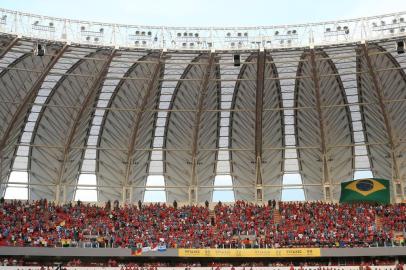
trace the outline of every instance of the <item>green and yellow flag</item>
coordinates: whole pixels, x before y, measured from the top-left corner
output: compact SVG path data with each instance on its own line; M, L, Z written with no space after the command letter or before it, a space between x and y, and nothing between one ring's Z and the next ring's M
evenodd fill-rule
M365 179L360 179L341 183L341 191L340 202L376 202L384 204L390 204L390 197L389 180L376 178L367 178Z

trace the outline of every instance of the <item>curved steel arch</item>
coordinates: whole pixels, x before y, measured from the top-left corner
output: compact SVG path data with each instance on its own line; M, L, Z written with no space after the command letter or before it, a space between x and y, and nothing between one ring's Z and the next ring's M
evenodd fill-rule
M406 94L404 90L406 87L406 76L405 67L402 67L400 63L396 59L393 54L389 53L388 52L388 56L392 63L394 67L394 71L398 73L402 77L403 81L403 91L397 91L397 97L392 97L393 103L390 102L388 106L389 110L392 114L392 120L395 124L394 129L397 136L394 143L396 149L395 158L397 161L398 174L398 179L396 179L395 184L400 184L400 190L396 190L399 188L395 185L394 193L396 197L400 197L402 199L406 199L406 155L403 154L406 153L406 145L404 142L405 138L398 134L406 134L406 121L401 117L406 109L405 105L406 99ZM396 55L404 60L405 56L396 52ZM393 94L396 92L388 91L386 91ZM396 110L398 111L391 111Z
M243 199L263 201L274 198L280 189L277 188L263 187L269 185L274 185L281 182L283 163L283 151L275 149L283 147L283 117L281 107L282 103L281 96L281 89L279 83L278 74L271 55L264 52L258 52L250 55L241 69L235 88L232 104L230 131L231 137L231 155L233 176L236 184L242 186L253 185L252 191L248 189L248 195L238 189L236 199ZM256 80L248 79L255 76ZM269 78L264 76L269 74ZM262 58L261 62L257 60Z
M352 118L347 97L343 83L340 75L336 66L325 51L323 51L323 58L329 59L328 63L332 71L331 76L335 76L338 86L341 91L341 95L343 99L343 106L340 110L345 110L347 117L347 122L349 122L344 125L349 128L350 140L347 139L346 143L350 144L354 144L354 132L352 124ZM344 181L351 178L352 174L348 175L348 161L347 159L343 165L346 166L347 173L345 170L342 170L343 167L337 166L337 167L330 162L330 166L329 170L331 171L333 175L339 175L336 179L337 181L333 182L331 187L330 185L331 199L338 200L340 193L340 188L339 184ZM355 148L352 146L347 146L345 147L351 149L351 170L353 172L355 169ZM339 153L339 149L331 149L335 152L334 154L336 157ZM341 175L339 174L344 172L345 173L340 176ZM346 151L350 152L350 150Z
M261 175L262 176L264 185L277 185L282 183L282 174L284 170L284 151L280 149L285 146L284 139L284 119L282 97L282 90L280 84L279 75L271 53L266 55L265 70L265 75L269 75L271 77L265 77L264 90L264 104L262 114L263 121L262 126L262 152ZM282 188L274 187L265 187L263 189L263 201L265 201L278 198ZM267 148L280 148L277 150L270 150Z
M112 106L119 91L123 85L127 80L124 78L128 78L135 69L140 63L134 63L125 73L117 85L114 90L107 106L106 107L107 109L103 118L100 126L101 130L98 137L97 146L98 148L96 152L96 172L99 184L107 179L104 172L100 172L100 167L103 171L105 164L104 159L100 157L104 155L101 152L105 151L99 148L103 148L102 143L104 137L104 132L106 132L105 125L106 127L106 122L110 114L114 114L115 112L111 110ZM120 196L121 190L114 188L110 188L110 192L116 194L114 195L112 194L111 200L119 200ZM110 173L116 169L119 163L116 163L109 167L108 173ZM144 61L146 57L145 55L136 61ZM119 150L115 151L119 153ZM108 156L114 156L113 154ZM114 177L117 179L120 177Z
M18 58L7 66L7 68L3 69L0 73L0 78L5 75L5 74L11 70L16 67L16 65L22 62L22 61L30 56L34 56L33 55L32 53L25 53L20 57ZM9 48L8 50L12 49L13 48ZM0 60L2 58L1 56ZM7 53L6 51L5 53Z
M386 138L387 134L385 120L383 119L378 119L381 121L374 120L375 117L383 117L383 112L376 112L382 109L373 104L379 104L379 98L376 97L376 86L369 85L371 78L364 78L368 74L371 76L370 68L366 62L365 55L361 58L361 53L365 54L365 50L359 46L357 56L357 75L358 91L360 103L366 103L370 105L361 106L361 115L364 126L366 140L369 144L367 148L371 156L371 166L374 176L390 179L392 177L391 166L391 162L389 162L387 157L391 158L390 148L387 144ZM368 89L364 91L364 84L367 85ZM373 123L373 127L368 124L370 120ZM372 144L379 144L377 145L370 145ZM369 88L375 88L372 90Z
M46 70L47 71L54 65L50 65L45 68L44 72L38 76L37 80L32 82L33 86L29 90L22 100L22 103L17 105L16 113L12 114L12 118L9 124L10 125L6 125L5 135L2 135L0 142L0 152L2 148L3 148L9 134L15 123L15 118L21 115L22 111L31 100L32 104L33 95L35 98L35 92L38 90L36 86L40 85L47 74ZM7 74L10 72L14 72L13 68L16 68L18 64L23 64L23 61L29 58L34 58L33 53L26 53L18 58L13 62L5 69L0 73L0 80ZM50 62L52 57L48 57ZM38 72L32 72L35 74ZM0 129L0 133L1 131L4 129Z
M170 168L171 162L168 163L168 158L171 154L171 152L167 150L168 138L170 120L173 110L174 105L179 89L182 84L182 80L186 79L190 72L193 67L193 64L190 64L185 68L176 86L172 95L166 120L164 132L164 140L163 147L166 151L163 152L164 168L164 176L166 185L170 184L175 185L177 180L171 178L173 177L171 172L168 173L168 168ZM169 203L172 199L180 201L181 196L185 196L184 197L185 202L189 196L189 191L180 191L166 190L166 196ZM202 56L201 54L192 60L192 63L198 62ZM182 183L185 187L189 184L187 180L182 180ZM176 166L176 170L180 170L182 169ZM190 179L192 175L188 175ZM184 150L185 153L188 150ZM178 174L178 177L182 176ZM187 172L184 173L187 174Z
M86 58L81 59L72 66L53 88L44 105L39 115L33 132L32 145L30 151L31 163L30 161L31 182L41 182L45 181L49 184L57 185L62 183L62 176L61 172L62 164L67 161L65 149L71 135L79 135L71 132L71 127L75 126L78 113L87 108L83 108L82 100L85 99L92 86L97 78L89 75L92 71L101 69L101 63L102 59L85 59L91 56L98 56L99 52L91 52ZM79 173L78 169L80 160L78 160L83 147L74 149L76 156L69 159L72 164L77 164L74 169L70 168L69 172L75 175ZM73 194L73 187L68 187L69 195ZM43 191L35 188L40 198ZM75 178L72 174L69 181L73 181ZM79 140L84 141L83 136L82 139L76 137L76 141ZM53 194L56 190L51 190L47 192ZM78 71L78 74L74 74L73 71ZM48 186L43 189L50 189ZM83 76L83 72L88 73ZM42 169L46 166L47 170ZM87 118L81 120L86 121Z
M137 78L140 74L143 78L148 72L153 76L152 63L141 63L144 61L156 59L156 54L150 53L139 58L127 71L116 87L108 105L101 127L101 131L98 143L98 147L102 148L97 151L98 159L98 174L99 182L116 185L126 186L125 182L127 177L133 164L129 164L132 158L145 169L147 165L147 157L150 151L142 150L143 157L141 162L139 157L135 159L131 157L134 153L136 145L132 146L133 150L131 152L131 141L137 140L138 135L131 131L136 128L134 122L137 122L137 115L142 116L143 112L150 103L154 99L154 95L147 97L146 92L151 89L150 84L158 82L157 78L152 76L148 84L147 80L142 80L127 78L133 75ZM137 184L146 179L147 174L147 170L141 169L132 179L129 174L128 179L134 180L126 184L130 185ZM128 107L129 111L125 110L119 111L110 110L124 105ZM152 125L147 124L151 135L144 137L148 141L152 140ZM115 198L120 199L121 189L112 188L117 196ZM146 101L142 110L138 97ZM138 124L143 124L144 117L139 117ZM142 148L148 148L150 143L146 143ZM114 166L108 164L105 160L110 160ZM115 148L118 150L104 150L105 147L111 149ZM133 197L139 197L139 192L136 192ZM125 151L121 150L124 145ZM154 114L156 112L147 112Z
M230 128L229 126L230 138L230 169L233 176L233 184L244 185L251 180L253 187L251 195L246 195L246 193L238 189L234 190L236 199L243 199L254 200L255 196L254 188L255 170L254 164L256 162L254 146L255 142L253 140L252 145L246 146L239 144L243 139L249 137L255 140L255 120L251 118L251 128L247 127L238 128L238 129L234 131L236 123L235 120L237 114L242 113L248 113L245 111L237 111L237 100L242 95L238 95L241 87L239 86L244 83L242 80L247 73L247 69L252 66L246 62L251 62L256 58L254 53L248 56L240 70L237 80L232 100L232 110L230 116ZM253 155L251 162L251 168L239 168L240 161L244 160L247 152ZM234 138L239 132L245 132L244 138ZM253 150L245 151L234 150L238 148L250 148ZM252 108L244 108L242 109L255 111L255 104L253 105L251 101ZM236 146L234 142L236 140L238 142ZM240 176L242 176L243 180L239 180ZM251 89L252 93L253 94L254 89ZM246 102L250 102L247 98Z
M374 161L372 165L374 176L391 179L393 184L400 184L404 181L405 171L401 165L406 162L401 153L405 149L401 142L403 138L401 134L405 134L406 128L403 114L406 109L406 94L404 90L406 86L406 77L405 72L395 58L382 47L376 44L364 44L359 47L357 60L358 64L358 79L359 85L360 101L369 104L362 107L363 115L363 119L366 129L366 135L370 144L368 148L373 157ZM398 195L404 196L401 189Z
M321 50L311 50L303 53L298 67L295 91L295 117L299 164L304 184L319 184L321 188L305 186L307 199L314 200L337 198L338 192L336 188L339 183L352 177L353 161L353 156L351 118L343 85L334 64L325 52ZM339 145L346 145L346 147L336 147ZM325 187L330 187L326 191Z
M214 170L217 151L212 150L217 147L219 112L209 110L217 110L220 93L220 88L217 82L219 72L218 68L214 66L214 55L208 54L201 54L192 61L185 69L174 91L170 105L170 111L168 114L165 132L164 154L166 183L172 186L178 184L182 186L188 186L190 190L167 190L168 197L167 201L176 200L181 201L188 198L194 202L199 194L198 202L209 198L210 191L204 193L200 191L196 191L194 184L197 186L206 186L213 183L215 174ZM205 126L206 142L194 133L203 128ZM197 147L211 149L198 152ZM204 105L209 111L201 112ZM196 147L195 157L193 153L194 143ZM194 177L197 178L196 183L192 182ZM190 107L182 108L185 104ZM176 148L181 150L170 151ZM189 101L185 95L189 95ZM193 132L188 136L189 131ZM200 110L200 120L198 116Z
M130 182L130 178L134 178L140 174L139 171L132 169L131 161L140 158L135 156L137 151L135 148L140 142L140 138L146 138L146 141L140 143L142 148L148 145L152 147L153 131L154 133L153 125L157 113L153 111L145 112L150 104L153 109L158 105L158 99L156 98L159 94L160 88L160 81L158 78L162 77L163 71L162 54L157 55L157 62L153 70L152 75L148 83L143 97L140 108L133 122L132 130L129 142L127 161L127 165L124 185L127 186ZM148 173L148 166L151 154L151 151L144 151L143 155L146 156L147 160L145 168L145 173ZM143 136L146 132L150 136ZM147 120L152 118L152 122ZM142 129L143 133L139 134ZM146 176L145 179L144 184L146 181Z
M80 106L80 109L74 120L73 125L70 129L66 142L64 146L63 160L60 167L59 172L57 183L59 185L63 182L65 182L64 176L69 156L72 150L71 148L77 134L76 134L80 124L84 124L90 127L92 117L89 117L94 108L89 106L92 102L94 103L99 93L111 62L115 55L116 51L117 50L113 49L104 60L104 64L92 84L89 90ZM80 165L74 166L78 168ZM85 152L82 149L81 152ZM80 162L80 158L78 162Z
M353 146L348 146L354 143L353 136L353 132L352 119L344 86L335 64L330 58L326 52L322 50L322 58L329 59L327 63L332 72L325 75L334 76L335 78L335 83L338 84L338 89L342 92L340 93L342 100L341 107L338 107L343 118L346 113L346 122L342 123L343 127L347 129L348 127L348 133L343 133L341 134L347 138L340 140L341 144L347 144L344 149L347 156L340 162L334 163L331 161L336 161L341 154L341 149L334 147L339 144L335 141L327 153L331 155L327 161L329 167L328 169L334 177L333 178L330 185L330 198L334 200L338 200L340 195L340 183L347 180L351 179L355 166L355 151ZM330 113L333 114L335 109L332 108ZM329 119L329 115L326 116L327 120ZM324 190L322 191L325 193L328 191ZM328 144L326 148L329 148ZM349 171L350 167L352 171Z
M10 172L14 160L17 149L16 145L22 133L21 127L24 123L31 106L35 99L36 95L48 73L56 63L66 49L66 45L58 50L55 55L46 57L46 64L44 64L44 69L41 73L32 72L34 75L28 86L24 84L24 86L17 88L28 90L23 93L20 91L20 95L15 95L15 97L21 97L19 105L14 107L14 111L8 124L5 125L6 128L0 141L0 146L1 166L0 170L4 171L7 167ZM36 57L29 53L28 52L10 64L8 68L23 64L25 59L32 59ZM0 81L10 71L14 70L5 69L0 75ZM0 180L1 184L8 176L7 172ZM9 157L5 162L4 157ZM42 64L44 61L42 58L41 60ZM9 105L8 111L11 109ZM19 92L17 89L16 92Z
M38 115L33 131L33 135L31 138L29 152L28 168L30 173L30 178L34 180L32 182L36 182L36 173L31 168L34 159L32 157L34 148L37 147L34 142L39 126L44 113L50 101L56 90L64 84L65 80L69 78L70 74L71 74L87 59L80 59L74 63L58 81L52 89L46 100L43 105ZM30 187L31 194L36 194L34 193L42 194L38 197L44 196L44 192L49 193L47 194L52 194L55 190L46 186L44 187L45 191L38 189L35 185ZM40 162L41 166L46 167L53 164L47 164L46 158L41 162L36 157L34 160L36 162ZM85 58L94 56L94 51L85 56ZM49 175L52 179L51 184L54 184L54 176ZM51 167L48 167L49 170L55 170ZM51 200L55 198L50 197ZM58 147L62 146L55 146ZM42 171L45 172L45 170Z
M208 104L203 103L207 100L205 100L208 88L210 77L215 60L215 56L212 52L208 56L209 60L206 68L200 90L195 114L195 121L193 129L192 142L192 160L191 179L190 183L191 189L189 195L189 203L196 203L202 192L197 190L198 182L198 176L197 167L202 160L198 161L198 158L202 159L201 153L198 152L199 143L201 139L199 138L202 127L201 128L202 120L207 117L207 113L202 112L203 107ZM218 84L214 86L218 87L217 88L217 96L214 97L214 100L218 102L214 109L218 109L221 85ZM216 130L216 136L217 136L219 125L218 121L219 117L219 113L217 113L215 120L217 121ZM216 164L214 161L213 168L213 173L215 172ZM219 71L220 70L215 68L216 74L216 80ZM212 175L213 181L210 183L214 184L214 177ZM206 196L203 200L207 200ZM216 146L218 145L216 141ZM216 151L214 157L217 153Z
M11 168L17 147L13 147L15 143L9 144L6 145L8 135L6 136L2 134L10 132L15 123L16 122L11 120L9 124L5 124L6 130L3 132L3 128L0 128L1 137L0 140L0 196L4 194L6 187L5 185L1 185L7 179L12 168ZM30 56L30 53L26 53L14 61L8 65L8 67L0 72L0 82L3 77L6 74L10 71L9 68L15 66L26 58ZM0 59L4 57L12 48L14 46L8 46L1 54ZM7 153L5 155L5 147L8 145L10 149L6 149ZM22 108L22 105L18 106ZM19 111L19 109L16 110ZM1 92L0 95L1 97Z

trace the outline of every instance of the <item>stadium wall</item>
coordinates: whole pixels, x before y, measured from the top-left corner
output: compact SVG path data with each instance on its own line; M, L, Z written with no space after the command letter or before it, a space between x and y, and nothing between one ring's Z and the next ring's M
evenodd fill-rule
M200 253L195 248L195 255L189 253L185 256L184 249L168 249L162 252L156 251L149 251L136 255L132 255L132 250L123 248L41 248L19 247L0 247L0 255L5 256L22 256L77 257L185 257L192 258L197 257L216 258L220 257L225 258L237 258L246 257L250 258L254 257L261 258L273 258L318 257L368 257L391 256L406 256L406 247L387 247L365 248L332 248L310 249L229 249L205 249L205 254ZM308 250L314 250L310 254Z
M118 270L123 269L120 267L66 267L67 270ZM290 267L234 267L235 270L251 269L254 270L290 270ZM2 266L2 270L40 270L42 267L24 266ZM359 266L330 266L326 268L329 270L360 270ZM387 265L385 266L372 266L371 269L374 270L393 270L397 267L394 265ZM185 270L185 267L157 267L157 270ZM212 267L191 267L190 270L212 270ZM319 270L319 266L314 266L312 267L304 267L303 270ZM221 270L231 270L231 267L221 267ZM295 269L299 269L299 267L295 267Z

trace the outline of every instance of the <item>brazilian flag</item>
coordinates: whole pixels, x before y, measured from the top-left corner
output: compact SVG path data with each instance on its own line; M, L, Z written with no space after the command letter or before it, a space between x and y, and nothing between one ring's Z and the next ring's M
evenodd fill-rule
M390 204L390 197L389 180L376 178L367 178L365 179L360 179L341 183L341 190L340 203L345 202L375 202L383 204Z

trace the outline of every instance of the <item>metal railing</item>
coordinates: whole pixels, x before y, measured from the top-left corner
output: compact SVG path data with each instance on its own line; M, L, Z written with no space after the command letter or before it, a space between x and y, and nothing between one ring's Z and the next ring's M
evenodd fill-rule
M10 10L0 8L0 32L12 34L25 37L91 45L138 48L197 50L240 50L264 48L269 49L322 46L388 38L406 38L406 11L383 15L344 20L330 21L314 23L285 25L246 27L177 27L130 25L95 22L45 16Z

